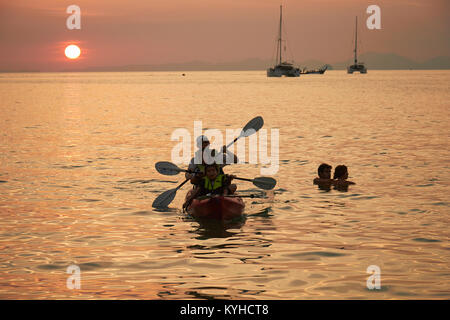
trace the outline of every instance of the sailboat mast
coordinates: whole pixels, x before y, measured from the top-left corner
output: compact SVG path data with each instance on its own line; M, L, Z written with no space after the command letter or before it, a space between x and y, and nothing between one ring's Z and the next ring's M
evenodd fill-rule
M356 65L357 63L357 17L356 15L355 30L355 44L354 57L354 61Z
M282 60L282 7L280 4L280 19L279 36L279 64L281 64Z

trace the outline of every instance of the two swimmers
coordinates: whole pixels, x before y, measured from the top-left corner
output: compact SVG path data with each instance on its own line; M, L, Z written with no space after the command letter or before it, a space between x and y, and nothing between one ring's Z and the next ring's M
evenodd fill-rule
M332 167L326 163L322 163L318 168L318 177L314 179L313 183L317 185L322 189L330 190L332 185L339 190L344 190L348 189L348 186L356 183L348 180L348 168L344 165L338 165L335 169L333 179L331 177L331 171Z

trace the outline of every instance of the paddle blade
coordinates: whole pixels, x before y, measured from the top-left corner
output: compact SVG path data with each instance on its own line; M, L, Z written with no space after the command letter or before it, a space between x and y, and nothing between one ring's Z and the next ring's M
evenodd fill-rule
M253 184L259 188L266 190L270 190L273 189L276 185L277 181L274 179L270 177L258 177L252 180Z
M158 196L153 202L152 205L152 207L157 208L164 208L168 206L173 200L175 197L177 190L178 189L172 189L167 191L166 191Z
M162 162L157 162L155 165L156 170L161 174L166 175L177 175L181 170L179 167L172 163L171 162L161 161Z
M264 121L262 117L260 116L258 116L249 121L245 127L243 129L241 134L243 137L247 137L253 134L259 130L264 124Z

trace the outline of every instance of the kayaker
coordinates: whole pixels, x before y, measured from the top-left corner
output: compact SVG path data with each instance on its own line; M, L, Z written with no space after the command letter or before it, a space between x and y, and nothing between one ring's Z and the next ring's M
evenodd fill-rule
M347 191L349 185L354 185L355 183L347 180L348 176L348 170L346 166L344 165L337 165L335 169L333 179L334 177L334 179L333 183L336 189L343 191Z
M215 164L210 164L205 166L206 175L201 178L198 175L193 178L195 183L198 187L188 194L186 201L183 205L183 208L187 208L192 200L200 196L211 194L212 195L227 195L232 194L236 191L236 187L231 187L231 181L236 177L233 175L226 175L220 172L220 167Z
M204 155L206 154L209 155L210 153L213 158L216 154L216 150L209 150L210 143L208 139L205 135L200 135L202 136L197 137L196 142L198 149L194 158L192 158L187 169L192 172L196 172L195 174L187 172L185 175L186 179L191 179L191 183L195 185L199 180L197 179L193 179L194 177L201 178L205 175L205 168L208 162L211 163L213 159L205 159ZM220 172L218 173L224 174L223 167L231 163L238 163L238 157L234 154L226 149L226 146L222 146L222 152L224 157L222 163L223 164L216 164L219 168ZM197 164L195 163L195 159L201 159L201 163ZM207 162L206 160L211 160Z

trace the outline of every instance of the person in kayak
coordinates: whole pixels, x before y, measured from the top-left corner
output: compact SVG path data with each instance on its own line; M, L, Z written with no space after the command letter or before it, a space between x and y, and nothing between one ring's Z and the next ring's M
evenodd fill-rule
M325 163L322 163L318 168L318 177L316 177L313 181L314 184L319 186L320 189L323 189L330 190L332 185L334 181L331 178L331 172L332 166L329 165Z
M347 180L348 178L348 170L346 166L344 165L337 165L335 169L333 178L334 178L333 184L337 190L346 191L348 190L348 186L350 185L354 185L355 183Z
M201 177L197 175L193 177L195 183L198 187L193 190L187 197L185 202L183 205L183 209L187 208L192 201L194 199L200 196L211 195L226 195L233 194L237 188L231 188L231 181L236 177L233 175L226 175L220 172L220 167L215 164L205 165L205 176Z
M195 186L199 181L198 177L202 178L205 174L205 169L208 162L212 163L211 162L212 159L205 159L205 154L207 155L211 154L214 158L216 154L216 150L209 150L210 143L207 137L202 135L197 137L196 141L198 149L195 155L191 160L188 167L188 171L185 175L186 179L191 179L191 183ZM238 157L234 154L226 149L226 145L222 147L223 159L222 164L215 164L218 166L220 174L224 174L223 167L231 163L238 163ZM197 159L201 159L201 163L195 163ZM234 188L234 192L236 190L236 186L232 184L231 188ZM198 179L194 179L195 176Z

